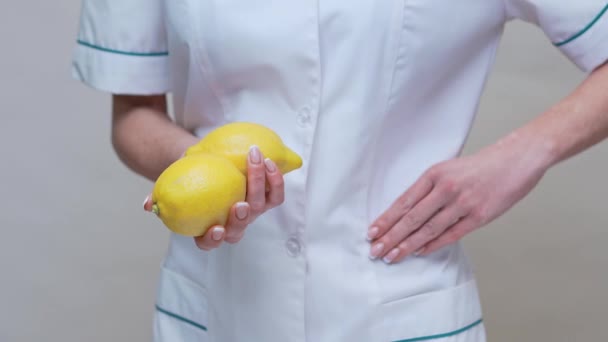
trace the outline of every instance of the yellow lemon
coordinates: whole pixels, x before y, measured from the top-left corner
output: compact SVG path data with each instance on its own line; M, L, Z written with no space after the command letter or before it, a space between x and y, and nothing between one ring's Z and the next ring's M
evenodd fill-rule
M246 191L246 178L231 162L219 156L207 154L198 154L184 157L171 164L159 177L155 183L152 195L153 211L172 232L188 236L201 236L211 227L215 225L225 225L229 215L231 207L236 203L245 199Z
M247 161L249 149L252 145L257 145L264 156L276 163L280 171L284 174L299 168L303 165L301 157L285 145L280 137L273 131L265 126L253 123L243 122L236 122L221 126L210 132L196 144L192 146L186 151L185 155L191 155L203 152L216 154L224 157L228 159L245 175L247 174Z

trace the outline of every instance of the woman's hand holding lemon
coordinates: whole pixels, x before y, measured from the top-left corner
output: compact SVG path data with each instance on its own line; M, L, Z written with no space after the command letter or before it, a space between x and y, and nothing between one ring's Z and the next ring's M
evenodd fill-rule
M247 226L263 213L283 203L285 197L283 174L301 167L302 162L300 157L284 145L276 133L262 126L248 123L234 123L220 127L209 134L197 144L189 148L183 157L167 168L156 181L153 192L144 202L144 209L155 213L171 231L182 235L193 236L198 247L204 250L210 250L218 247L224 242L235 243L241 240ZM272 158L264 158L263 150Z
M248 159L247 190L246 201L235 204L231 209L229 218L225 227L220 226L216 226L209 230L202 236L194 238L198 247L204 250L209 250L219 247L222 242L235 243L241 240L244 235L247 225L255 220L258 216L271 209L283 203L284 199L284 183L283 176L271 159L265 158L257 146L252 146L249 153ZM266 191L266 184L269 183L269 192Z

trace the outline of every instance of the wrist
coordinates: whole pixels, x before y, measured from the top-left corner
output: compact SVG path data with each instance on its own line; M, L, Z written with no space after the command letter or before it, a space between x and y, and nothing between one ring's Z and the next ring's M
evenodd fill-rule
M196 136L189 134L185 136L177 141L175 147L174 152L172 156L172 162L173 162L183 157L187 149L198 142L199 140Z
M496 145L500 149L508 149L517 156L521 162L531 168L544 173L560 160L557 150L557 145L553 139L533 131L527 130L517 130L498 141Z

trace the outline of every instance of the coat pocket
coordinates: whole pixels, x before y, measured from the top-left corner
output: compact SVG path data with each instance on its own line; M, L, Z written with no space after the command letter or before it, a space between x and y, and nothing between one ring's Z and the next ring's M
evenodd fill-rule
M385 342L405 342L422 341L438 339L447 342L452 342L443 338L454 337L454 341L459 341L458 337L468 333L477 337L467 337L466 342L485 342L485 336L482 323L482 312L475 280L469 280L461 285L447 289L396 300L383 304L381 309L384 320Z
M157 315L161 315L173 319L175 323L173 327L183 324L185 330L197 330L206 335L207 330L208 314L207 293L206 289L178 273L167 268L163 267L161 271L156 307ZM170 329L176 331L180 329Z

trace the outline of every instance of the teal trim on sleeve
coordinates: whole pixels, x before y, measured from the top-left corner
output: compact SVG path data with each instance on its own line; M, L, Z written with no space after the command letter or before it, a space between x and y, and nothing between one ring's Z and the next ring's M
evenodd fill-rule
M571 37L563 41L554 43L555 46L559 47L567 44L577 39L583 35L595 25L602 17L608 10L608 5L606 5L598 15L582 30Z
M156 52L151 52L145 53L125 51L116 50L103 47L86 42L81 40L76 40L79 45L94 49L100 51L117 54L130 56L147 57L151 57L168 56L168 51Z
M205 326L188 319L184 317L168 311L164 309L157 305L155 307L157 311L171 317L175 319L193 326L201 330L206 331L207 331L207 327L205 327Z
M453 336L464 332L471 329L480 324L483 322L483 319L479 319L479 320L469 325L457 330L450 332L436 335L420 337L395 341L392 342L413 342L426 341L435 339L439 339Z

